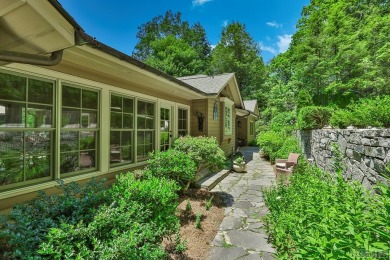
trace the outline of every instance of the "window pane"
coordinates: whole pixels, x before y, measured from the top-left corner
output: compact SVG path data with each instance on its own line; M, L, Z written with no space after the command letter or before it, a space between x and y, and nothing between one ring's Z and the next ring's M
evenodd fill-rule
M133 128L133 115L131 114L123 114L123 128L133 129L131 128Z
M137 144L139 145L143 145L145 142L145 132L141 131L140 130L137 134Z
M43 155L50 154L51 144L51 132L47 131L38 132L30 131L29 132L25 132L25 136L24 141L25 139L26 152L30 154L39 155Z
M62 105L64 106L81 108L80 99L81 93L81 89L75 88L73 87L63 86L62 93Z
M0 132L0 158L20 157L23 156L23 132L17 132L11 131L13 132Z
M80 167L81 169L90 168L94 168L95 166L95 151L89 151L85 152L80 152Z
M26 79L22 77L0 73L0 99L12 100L19 101L25 101L26 99Z
M121 150L121 160L124 161L130 161L132 160L131 151L131 147L129 146L125 147L122 147Z
M29 79L28 96L28 101L31 102L46 104L53 104L53 83L47 82L31 79Z
M71 153L65 153L61 154L60 159L60 174L72 172L79 170L79 156L78 152L73 152Z
M52 126L52 107L48 106L34 105L28 105L27 112L27 127L32 128L51 128Z
M97 128L97 111L83 110L81 116L81 122L82 128Z
M136 112L140 115L145 115L146 113L146 103L142 101L138 101L137 108L138 111Z
M25 123L24 125L25 119L25 106L24 104L16 103L12 102L0 101L0 115L2 118L2 123L0 127L25 127Z
M145 126L145 118L143 117L138 117L137 124L137 128L139 129L143 129L147 128Z
M133 144L132 143L132 132L130 131L123 131L122 133L121 146L125 146Z
M115 111L117 112L122 111L122 98L114 95L112 95L111 98L111 111Z
M95 146L96 132L95 132L89 131L91 132L80 132L80 150L86 150L95 149Z
M79 109L63 108L62 111L62 127L67 128L80 128L80 111Z
M137 158L141 159L145 157L145 155L144 146L142 145L138 145L137 148Z
M146 129L154 129L154 119L152 118L147 118L146 121Z
M50 156L48 155L45 155L41 156L29 156L26 160L25 170L26 172L26 180L38 179L39 178L46 177L50 176Z
M121 129L122 127L122 113L115 112L111 112L111 128Z
M147 115L154 116L154 104L152 103L146 103L147 107Z
M0 185L6 185L14 183L21 182L24 180L23 167L23 157L17 157L15 158L0 158Z
M82 107L85 108L97 110L98 108L98 93L95 91L86 90L82 90Z
M115 147L120 146L120 136L121 132L117 131L111 131L110 136L110 141L111 147Z
M145 136L144 143L147 144L152 144L153 142L153 136L154 132L148 131L146 133L145 131Z
M133 113L133 100L131 99L123 98L123 108L124 112L129 113Z
M61 152L68 151L73 151L78 150L79 144L79 132L77 131L62 131L61 134L61 144L60 148Z

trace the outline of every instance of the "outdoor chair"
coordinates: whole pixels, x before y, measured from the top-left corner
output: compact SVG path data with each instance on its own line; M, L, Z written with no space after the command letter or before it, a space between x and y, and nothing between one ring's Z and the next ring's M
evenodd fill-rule
M291 173L293 169L294 166L298 164L298 159L300 155L301 154L291 153L290 153L288 157L288 159L276 159L275 162L276 179L278 180L282 178L284 178L288 183L288 177Z

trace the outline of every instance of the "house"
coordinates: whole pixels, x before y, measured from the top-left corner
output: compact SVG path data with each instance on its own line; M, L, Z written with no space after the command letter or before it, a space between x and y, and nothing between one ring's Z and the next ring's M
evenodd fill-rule
M237 138L241 144L238 145L246 145L250 144L254 142L256 138L255 127L255 123L258 119L259 115L257 100L243 100L244 104L245 110L241 109L237 109L237 115L236 119L237 123Z
M50 194L58 192L58 180L68 183L73 181L84 182L94 177L104 177L113 182L116 174L143 167L148 159L148 153L154 150L167 150L175 138L186 134L215 136L223 150L228 154L234 151L236 144L236 114L245 109L234 74L210 76L200 75L176 79L102 43L85 33L77 23L61 6L56 0L2 0L0 6L0 211L5 212L15 204L33 198L40 189Z

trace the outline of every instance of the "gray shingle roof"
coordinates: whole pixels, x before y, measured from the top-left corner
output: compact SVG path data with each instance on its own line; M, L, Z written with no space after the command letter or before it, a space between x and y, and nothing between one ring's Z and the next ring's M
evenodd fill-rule
M257 105L257 100L244 100L243 103L244 101L244 106L246 110L251 111L249 112L257 113L257 111L255 111L256 103Z
M228 73L224 74L211 76L203 75L196 75L177 78L180 80L207 94L218 94L221 90L224 87L234 74L235 73Z

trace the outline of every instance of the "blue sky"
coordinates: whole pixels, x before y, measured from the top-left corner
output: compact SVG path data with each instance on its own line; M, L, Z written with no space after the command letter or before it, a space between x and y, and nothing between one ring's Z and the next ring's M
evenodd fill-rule
M87 33L104 43L127 54L131 55L137 42L136 34L140 25L159 15L163 15L168 10L182 13L182 19L188 21L192 24L199 22L205 28L209 42L213 45L218 44L223 26L233 21L245 24L247 30L254 39L261 46L263 59L266 62L279 53L286 51L289 45L292 35L296 30L295 26L300 16L302 7L309 4L310 0L140 0L136 1L120 0L59 0L65 9L71 14Z

